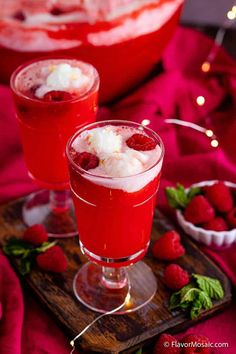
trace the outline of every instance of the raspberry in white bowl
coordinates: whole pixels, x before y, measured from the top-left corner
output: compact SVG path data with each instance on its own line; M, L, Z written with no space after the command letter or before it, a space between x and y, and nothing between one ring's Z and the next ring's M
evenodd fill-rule
M236 241L236 205L235 198L236 184L230 183L232 182L212 180L213 181L204 181L193 185L187 189L178 184L176 189L170 187L166 189L166 193L170 206L177 209L176 214L178 222L185 232L197 241L211 247L228 247Z

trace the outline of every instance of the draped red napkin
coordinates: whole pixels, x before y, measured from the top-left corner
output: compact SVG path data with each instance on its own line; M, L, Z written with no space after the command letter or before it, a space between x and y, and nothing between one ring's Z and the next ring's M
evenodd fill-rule
M236 137L236 70L235 61L227 55L224 50L220 49L209 73L202 73L201 68L213 44L210 39L194 30L179 28L163 56L164 71L117 103L109 106L100 108L99 119L128 119L140 122L144 119L150 120L150 127L157 131L163 139L166 150L162 181L159 194L159 206L169 213L164 195L164 187L178 182L188 185L202 180L219 179L236 182ZM69 353L69 341L48 314L33 298L33 294L23 290L16 276L5 257L0 253L0 352L4 354L60 354ZM14 112L12 99L8 88L1 86L0 91L0 128L1 140L0 163L1 168L0 183L0 198L2 202L27 194L37 188L28 176L23 159ZM195 332L205 334L214 342L227 342L230 347L226 349L214 349L214 353L235 353L236 347L235 329L236 323L236 300L232 305L222 313L189 329L187 333ZM221 251L204 249L224 270L236 285L236 245ZM219 141L219 148L211 147L209 139L203 134L192 129L166 123L166 118L176 118L195 123L213 130ZM199 106L196 102L197 96L205 96L205 105Z

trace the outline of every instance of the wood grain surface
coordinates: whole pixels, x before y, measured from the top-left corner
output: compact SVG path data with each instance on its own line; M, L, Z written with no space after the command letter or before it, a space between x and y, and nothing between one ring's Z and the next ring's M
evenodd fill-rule
M169 292L163 283L163 270L166 264L153 258L150 251L144 260L152 269L158 281L158 291L150 303L138 311L125 315L114 315L106 316L99 321L89 330L83 336L77 343L81 353L91 353L95 352L102 353L133 353L139 347L151 343L157 335L164 331L176 332L193 325L196 321L191 321L187 315L182 312L176 311L171 313L168 309ZM69 262L69 268L65 273L57 275L43 272L35 267L31 273L21 280L27 283L32 290L32 296L37 295L38 299L43 303L59 325L61 325L69 341L99 314L88 309L78 302L73 293L72 288L73 279L80 266L87 261L80 251L77 237L58 241L67 255ZM212 315L226 306L231 300L231 286L229 280L221 270L193 244L185 234L181 231L182 241L186 249L186 255L176 262L191 272L219 278L225 290L224 300L216 301L213 308L202 313L198 321ZM25 226L22 221L21 211L24 198L0 207L0 245L4 244L9 237L21 237ZM151 244L165 231L175 227L160 212L156 210L151 238ZM16 268L17 264L15 260L11 260ZM151 353L151 349L146 352Z

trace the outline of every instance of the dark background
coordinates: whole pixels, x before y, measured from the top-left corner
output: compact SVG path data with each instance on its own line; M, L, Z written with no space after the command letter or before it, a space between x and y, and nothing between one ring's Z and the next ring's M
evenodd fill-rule
M236 0L232 1L233 0L186 0L181 18L181 24L189 27L193 27L198 29L206 33L211 37L214 37L219 27L227 28L227 30L224 38L223 45L232 56L236 59L236 20L231 21L227 20L226 13L235 5L236 7Z

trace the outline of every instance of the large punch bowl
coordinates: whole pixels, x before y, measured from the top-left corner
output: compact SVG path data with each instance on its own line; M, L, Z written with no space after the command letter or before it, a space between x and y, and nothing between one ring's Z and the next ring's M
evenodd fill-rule
M108 102L124 94L144 80L154 67L160 58L163 50L170 39L178 22L184 0L66 0L39 0L35 1L29 0L0 0L0 82L8 82L11 74L16 67L26 61L36 57L48 55L70 55L90 63L96 67L101 77L100 103Z

